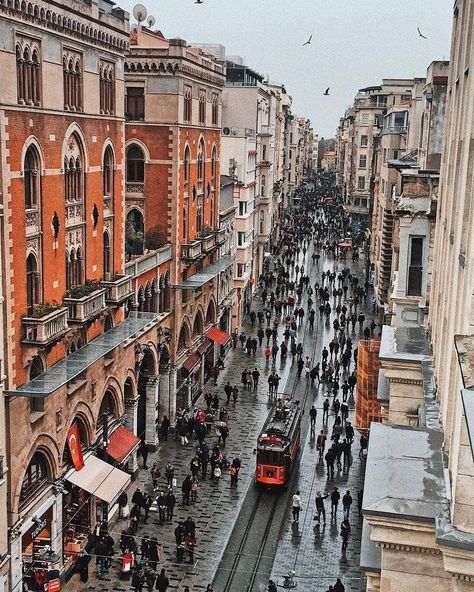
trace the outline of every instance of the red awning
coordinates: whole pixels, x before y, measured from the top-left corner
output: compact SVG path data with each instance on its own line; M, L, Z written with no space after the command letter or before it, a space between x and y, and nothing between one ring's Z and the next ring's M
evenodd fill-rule
M140 445L140 439L121 425L110 435L109 443L107 449L107 454L120 463L121 463L133 453Z
M231 340L231 336L227 333L221 330L216 327L212 327L206 334L207 337L223 346L227 344Z
M205 354L212 346L212 342L208 339L206 339L199 347L197 350L197 354L198 353L201 355Z
M183 368L184 368L190 373L199 365L201 360L198 354L197 353L193 353L185 360L183 364Z

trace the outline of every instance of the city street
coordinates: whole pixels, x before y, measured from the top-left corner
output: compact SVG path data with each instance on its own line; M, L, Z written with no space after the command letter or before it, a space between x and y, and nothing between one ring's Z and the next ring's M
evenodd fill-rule
M182 446L170 436L168 442L161 442L156 452L147 458L149 468L156 459L161 470L160 489L166 492L165 465L170 460L175 468L177 506L173 523L160 524L157 513L150 512L148 524L139 523L137 541L139 546L142 538L157 537L162 552L159 567L164 567L173 587L182 591L187 584L194 590L202 589L214 579L215 590L224 590L234 552L232 548L238 538L232 532L235 523L237 530L246 525L247 515L254 502L256 493L254 485L255 458L254 451L258 434L270 410L267 379L271 368L264 362L263 347L258 349L256 357L248 356L239 346L228 353L216 388L211 381L205 387L219 395L221 405L226 404L223 387L226 382L239 385L239 397L236 405L230 404L229 435L225 449L229 460L237 456L243 461L237 489L231 488L229 476L225 472L219 485L208 479L199 480L197 502L187 506L181 503L180 489L194 455L195 443L191 440L188 446ZM363 468L358 459L357 435L353 450L354 462L349 473L337 472L335 479L327 482L323 463L316 464L315 439L309 436L308 411L313 402L318 410L316 435L323 428L322 419L323 386L316 388L303 376L297 379L296 364L291 362L291 356L282 364L278 355L276 369L282 378L279 392L292 395L304 405L302 448L299 467L293 473L290 484L284 491L271 494L280 497L254 582L252 590L261 590L270 574L277 581L292 568L298 577L298 589L322 591L337 577L342 576L351 581L351 591L363 590L358 561L360 531L355 502L351 517L352 533L346 558L341 558L339 529L342 514L336 522L320 528L314 526L314 498L317 490L330 491L336 485L342 491L350 488L356 500L363 481ZM297 341L304 344L304 356L309 355L315 362L319 360L322 347L328 344L334 333L326 319L321 320L317 314L314 330L310 330L307 323L298 328ZM174 529L178 521L185 520L189 515L195 521L197 542L193 564L177 564ZM317 264L312 263L310 250L304 261L301 253L298 262L304 264L313 284L320 279L322 270L339 270L347 266L363 280L365 262L337 262L325 257ZM91 561L91 573L86 590L128 590L128 584L118 579L120 563L118 557L103 580L97 580ZM256 366L261 374L257 392L240 389L241 372ZM291 521L291 496L297 488L301 489L302 513L298 528ZM153 492L149 473L141 468L138 480L133 484L156 496L159 492ZM117 550L119 538L128 521L122 520L117 522L111 533ZM83 590L77 574L67 584L67 590ZM252 328L247 318L242 330L248 335L255 335L258 323ZM238 572L231 590L241 590ZM256 312L263 306L257 296L252 306ZM283 339L284 326L279 325L279 340ZM317 589L311 570L316 565ZM214 432L209 439L210 444L218 443ZM355 342L360 335L357 330L352 336ZM205 405L201 397L196 406ZM331 414L327 428L332 428ZM252 563L254 558L250 556L247 562Z

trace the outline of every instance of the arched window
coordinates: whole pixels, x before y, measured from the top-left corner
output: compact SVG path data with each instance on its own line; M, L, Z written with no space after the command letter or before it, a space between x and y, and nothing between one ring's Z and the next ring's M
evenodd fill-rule
M262 148L262 160L265 161L266 161L267 148L266 145L263 145Z
M110 278L111 270L111 256L110 237L108 232L106 231L103 236L103 271L105 279Z
M215 146L214 146L212 151L211 164L211 171L212 187L215 188L216 186L217 164L217 151Z
M260 210L259 215L259 233L261 234L265 234L265 214L263 210Z
M109 390L107 390L102 400L99 411L99 420L104 413L108 413L110 417L117 417L117 412L115 403L115 399L113 393ZM101 428L103 426L97 426Z
M82 111L83 105L83 93L82 70L82 61L80 57L76 55L75 57L63 56L63 73L64 95L64 106L65 110Z
M184 107L183 118L185 123L191 123L192 117L192 88L186 85L184 92Z
M32 47L23 47L20 42L16 47L17 77L17 96L19 104L25 104L39 106L41 99L41 69L39 49L32 44Z
M134 208L127 214L127 216L125 228L126 252L128 256L143 254L144 240L144 222L142 213L138 209Z
M184 154L183 169L184 167L184 182L185 190L186 192L189 186L190 174L190 151L189 146L186 146Z
M34 305L40 303L40 282L37 259L32 252L27 258L26 265L26 279L27 283L26 285L27 291L27 314L30 315L33 313Z
M23 104L25 101L25 65L22 52L22 49L20 45L16 45L17 80L17 97L18 103Z
M114 114L115 110L115 85L114 68L112 64L105 63L101 63L99 68L100 82L100 112L106 114Z
M103 164L103 195L109 197L113 197L114 187L114 157L112 148L108 145L104 153Z
M126 178L127 182L133 182L144 183L144 168L145 160L143 151L136 145L133 145L128 147L126 155Z
M204 141L201 137L199 144L198 153L197 166L198 170L197 171L198 185L201 184L201 187L204 181L204 177L205 151Z
M32 53L31 67L31 98L34 105L39 106L41 100L40 71L40 67L38 51L35 48Z
M25 209L34 209L38 207L40 202L40 192L41 188L40 175L40 160L38 152L34 146L30 146L26 152L24 162L24 187Z
M178 342L178 351L179 351L186 348L189 341L189 333L186 324L183 324L183 325L180 332Z
M67 154L64 160L64 180L65 198L66 202L83 202L85 184L84 179L84 154L82 148L82 142L74 132L70 137L67 144Z
M266 197L266 177L267 176L263 175L261 177L261 193L262 197Z
M218 95L214 93L212 100L212 125L217 127L218 123Z
M208 305L207 311L206 314L206 324L211 324L215 322L216 314L214 301L212 300L211 300Z
M203 319L202 315L199 311L195 319L193 327L193 337L202 335L203 333Z
M206 93L203 89L199 93L199 123L201 124L205 124L206 110Z
M51 470L46 456L42 452L38 451L34 453L34 454L26 470L23 480L20 495L20 504L24 502L34 495L37 495L39 490L45 486L51 478Z

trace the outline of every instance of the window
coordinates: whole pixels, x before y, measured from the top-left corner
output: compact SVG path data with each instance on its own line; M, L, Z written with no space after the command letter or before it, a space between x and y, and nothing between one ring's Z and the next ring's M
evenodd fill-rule
M184 92L184 109L183 116L184 122L191 123L192 117L192 88L186 85Z
M212 125L214 126L218 126L218 115L219 111L218 100L218 96L217 94L213 94L212 99Z
M262 197L266 197L266 177L267 176L263 175L261 177L261 195Z
M259 213L259 233L261 234L265 234L265 215L264 211L261 210Z
M115 114L115 76L114 65L103 62L101 62L99 67L100 83L100 112L103 114Z
M366 180L365 177L361 176L360 176L358 178L358 187L357 185L358 190L365 190L365 184Z
M79 202L83 201L84 190L84 179L83 154L79 138L73 133L68 142L68 152L64 159L64 181L65 201L70 202L74 201Z
M215 146L214 146L212 151L211 162L211 171L212 187L215 188L216 186L217 164L217 151Z
M362 125L368 125L369 121L369 114L365 113L366 114L362 114Z
M190 174L190 151L189 146L186 146L184 154L184 159L183 163L184 171L184 179L185 191L187 191L189 186Z
M206 112L206 92L202 89L199 93L199 123L201 124L205 124Z
M243 201L239 201L239 216L243 216L247 214L247 202Z
M113 197L114 179L114 158L112 150L110 146L107 146L104 154L103 163L103 195L109 197Z
M105 278L109 277L111 273L111 255L110 238L108 232L104 232L103 239L103 270Z
M33 495L36 495L41 488L48 482L50 476L48 463L44 454L40 452L35 452L26 470L23 480L20 495L20 503L23 502Z
M26 284L27 306L27 314L31 316L33 312L34 306L40 302L40 287L38 265L35 255L31 253L28 257L26 263Z
M198 150L197 169L198 187L202 188L204 181L204 167L205 153L204 141L201 137Z
M397 149L395 150L393 150L393 158L394 160L398 160L399 156L399 150Z
M128 87L126 89L125 112L125 118L128 120L139 120L143 121L144 119L145 104L144 99L144 88Z
M80 285L83 283L83 271L82 252L79 247L76 252L73 248L68 256L66 253L66 282L67 290L73 286Z
M266 152L267 148L266 145L263 145L262 148L262 161L266 161L267 160L266 156Z
M402 103L403 102L410 102L412 97L411 94L402 94L400 99Z
M367 156L365 155L360 155L359 160L359 168L363 168L365 169L367 165Z
M243 277L244 271L244 264L240 263L238 263L237 266L237 277Z
M82 111L83 107L83 96L82 73L82 60L80 56L76 55L71 55L69 53L63 57L63 71L64 93L64 106L65 110L78 111Z
M421 296L422 292L423 266L422 268L423 258L423 237L410 237L409 267L408 270L407 295L412 296Z
M245 232L240 232L240 230L237 234L237 242L238 246L242 247L245 243Z
M203 227L204 214L203 201L203 195L204 194L200 193L197 198L196 213L196 233L200 233Z
M368 145L368 136L366 135L361 135L360 138L360 147L367 147Z
M143 151L137 145L133 145L128 147L126 155L126 181L131 182L144 183L144 163L145 165L144 155Z
M39 45L35 42L25 39L18 43L16 47L17 81L17 99L19 104L23 104L39 106L41 102L41 75L40 52Z
M30 146L25 155L23 177L24 175L24 189L25 209L33 209L38 207L40 199L41 183L40 158L37 150L34 146Z

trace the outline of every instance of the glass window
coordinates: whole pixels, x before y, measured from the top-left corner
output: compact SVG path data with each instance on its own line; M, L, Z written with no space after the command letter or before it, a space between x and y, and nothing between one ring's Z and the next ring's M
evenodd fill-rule
M126 89L125 112L125 118L131 120L144 120L144 112L145 108L144 99L144 89L142 88L129 87Z
M364 190L365 188L365 181L366 181L365 177L361 176L359 176L358 179L358 189L360 190Z
M144 182L144 155L142 150L136 145L132 145L127 149L126 164L126 180L129 182Z
M423 237L411 237L410 242L409 265L408 272L407 291L407 295L414 296L421 296L422 292L423 266L422 268L423 258Z
M366 135L361 135L360 140L360 146L363 147L367 147L368 145L368 136Z
M360 155L359 160L359 168L366 168L367 164L367 156L365 155Z

